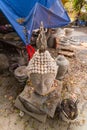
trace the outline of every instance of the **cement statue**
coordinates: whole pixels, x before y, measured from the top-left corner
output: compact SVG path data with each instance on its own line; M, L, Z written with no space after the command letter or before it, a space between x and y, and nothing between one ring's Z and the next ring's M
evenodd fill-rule
M29 67L27 67L28 71L28 75L30 76L30 79L33 85L35 90L38 94L43 95L47 94L52 90L53 90L54 87L52 86L56 77L58 66L56 64L55 60L53 59L48 51L42 52L40 54L39 49L34 55L30 62L29 63Z
M41 21L40 33L37 39L37 46L38 50L35 53L32 59L31 59L27 68L28 70L28 74L30 77L30 79L34 87L35 91L36 92L41 95L45 95L47 94L55 88L52 86L56 77L57 72L58 68L57 64L56 66L56 61L51 57L50 53L46 50L47 48L47 43L45 34L43 26L43 24Z
M27 69L27 73L29 78L28 82L25 87L22 93L18 96L16 106L17 107L28 114L32 116L40 121L45 122L46 120L46 116L48 115L53 118L54 117L57 106L59 106L60 103L61 105L62 99L62 94L61 96L62 90L62 82L58 80L56 80L56 76L58 71L58 67L59 67L54 59L52 58L50 53L45 49L47 49L45 35L44 30L42 24L40 30L40 34L38 37L38 43L37 41L38 50L35 52L26 69ZM62 105L63 107L63 102Z
M56 62L59 67L57 74L56 79L61 80L64 78L66 73L68 72L69 68L69 61L62 55L58 55L56 59Z
M54 116L57 105L59 104L61 100L61 96L62 84L59 80L59 83L56 79L56 75L58 70L58 65L57 65L55 60L51 57L51 54L47 50L46 39L43 26L41 23L40 32L40 33L37 39L37 43L38 49L34 54L32 58L29 62L28 66L26 67L27 71L28 77L29 78L23 91L18 97L16 101L16 107L17 107L28 114L32 116L40 121L44 122L46 120L46 116L48 115L53 118Z

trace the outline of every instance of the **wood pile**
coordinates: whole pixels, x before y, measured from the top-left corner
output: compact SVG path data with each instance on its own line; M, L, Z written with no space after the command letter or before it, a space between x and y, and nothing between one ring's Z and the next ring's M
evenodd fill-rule
M64 47L61 46L58 52L58 54L66 56L66 57L70 57L70 58L75 56L75 54L74 49L69 46L67 47L64 46Z

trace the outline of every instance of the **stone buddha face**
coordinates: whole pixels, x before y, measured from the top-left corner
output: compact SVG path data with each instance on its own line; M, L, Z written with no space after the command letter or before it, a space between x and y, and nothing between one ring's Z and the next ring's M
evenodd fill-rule
M55 60L52 58L50 54L46 49L47 46L45 45L47 44L46 41L45 33L44 31L43 24L41 24L40 33L37 39L38 50L35 53L32 58L29 62L28 69L29 74L28 74L32 83L34 87L34 89L38 94L43 95L47 94L49 93L53 83L54 83L54 80L56 76L58 67Z
M41 95L47 95L45 94L49 93L50 90L54 82L55 76L56 75L51 73L43 74L33 73L30 75L30 79L32 83L32 84L34 87L36 92Z
M45 95L49 93L53 88L53 84L56 77L58 66L56 65L56 61L53 59L48 51L42 52L44 53L39 53L39 51L37 51L34 55L32 59L31 59L27 68L29 73L29 77L31 81L35 91L39 94L41 95Z

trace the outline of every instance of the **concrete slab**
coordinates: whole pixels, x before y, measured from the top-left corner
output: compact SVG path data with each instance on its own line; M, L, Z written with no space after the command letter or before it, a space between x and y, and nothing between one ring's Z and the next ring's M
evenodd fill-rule
M44 123L45 122L46 122L47 115L43 113L41 114L42 113L38 114L37 114L31 111L25 109L25 108L19 99L18 97L15 102L15 107L19 108L20 110L31 116L39 121Z
M28 110L30 110L30 104L31 106L31 107L33 111L33 112L37 113L41 113L40 114L42 113L40 112L45 113L51 117L53 117L55 113L56 108L58 104L59 102L60 104L61 98L60 99L61 95L62 85L60 81L58 81L58 86L56 86L56 89L52 92L47 95L43 96L39 95L33 91L35 90L30 86L26 85L25 88L22 93L18 96L18 100L20 100L25 108Z

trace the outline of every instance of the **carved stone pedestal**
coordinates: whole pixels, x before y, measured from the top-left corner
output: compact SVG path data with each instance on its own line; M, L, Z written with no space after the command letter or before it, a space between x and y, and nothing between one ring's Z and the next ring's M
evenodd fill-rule
M31 116L38 120L42 122L45 122L47 117L47 115L53 118L55 113L56 108L61 101L61 94L62 86L61 82L56 80L55 82L57 82L53 85L55 85L55 90L48 94L44 96L42 96L34 92L34 88L33 88L30 86L26 85L24 90L23 91L18 97L16 100L15 105L18 108Z
M30 110L28 110L23 106L23 102L22 104L20 100L18 99L20 98L17 98L15 104L16 107L22 111L36 119L41 122L45 123L47 116L47 115L42 112L42 114L38 114L32 111L34 110L31 111L31 107Z

